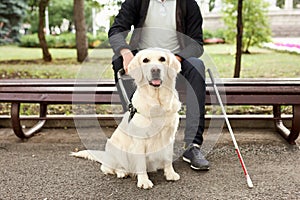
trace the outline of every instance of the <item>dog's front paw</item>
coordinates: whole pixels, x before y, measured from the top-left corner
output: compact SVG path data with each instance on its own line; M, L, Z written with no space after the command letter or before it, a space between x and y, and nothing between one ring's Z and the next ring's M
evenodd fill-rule
M174 171L170 171L172 172L165 173L166 180L171 181L176 181L180 179L180 175Z
M151 180L149 180L147 173L140 173L142 174L138 174L137 177L138 182L137 183L137 187L145 189L149 189L153 187L153 184Z
M117 178L126 178L128 175L129 174L124 171L120 170L116 170Z
M153 184L151 180L147 179L148 180L138 180L137 187L144 189L149 189L153 187Z

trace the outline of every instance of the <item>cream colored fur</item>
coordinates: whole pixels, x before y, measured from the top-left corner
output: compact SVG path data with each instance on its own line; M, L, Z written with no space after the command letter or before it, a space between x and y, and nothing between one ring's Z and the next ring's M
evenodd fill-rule
M153 182L148 178L147 172L159 169L164 169L164 174L167 180L175 181L180 179L180 176L174 171L172 163L173 150L173 146L175 139L175 134L177 130L179 122L179 117L178 112L181 106L178 98L178 94L175 88L176 77L180 70L181 66L173 54L168 51L160 49L147 49L139 52L130 63L128 73L134 78L137 89L132 98L132 104L138 111L128 124L127 113L119 126L107 141L106 150L112 161L108 163L91 155L88 150L72 153L73 156L80 157L101 162L101 170L106 174L116 174L119 179L133 174L137 176L137 186L140 188L148 189L153 187ZM149 84L151 81L151 71L153 67L160 70L160 78L162 82L159 87L155 87ZM125 156L128 163L124 164L123 156Z

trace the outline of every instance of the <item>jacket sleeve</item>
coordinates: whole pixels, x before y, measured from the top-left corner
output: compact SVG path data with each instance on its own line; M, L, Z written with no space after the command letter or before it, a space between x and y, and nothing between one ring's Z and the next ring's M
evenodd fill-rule
M119 55L121 49L126 48L130 49L130 46L126 43L126 38L128 34L131 29L131 26L135 24L138 18L137 16L138 12L136 0L127 0L122 3L122 4L118 14L115 18L114 22L108 32L109 41L113 50L116 55Z
M200 9L196 1L194 0L187 0L187 5L186 16L184 20L185 22L185 35L183 39L185 44L186 44L184 48L176 55L178 55L184 59L191 57L200 57L203 53L204 52L203 45L203 35L202 26L203 20Z

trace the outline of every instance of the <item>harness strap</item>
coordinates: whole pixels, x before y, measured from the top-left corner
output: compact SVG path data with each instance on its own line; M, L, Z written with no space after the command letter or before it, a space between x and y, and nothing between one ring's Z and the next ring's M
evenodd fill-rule
M133 103L129 103L128 106L128 110L130 113L128 120L128 122L129 124L131 120L134 116L136 112L137 114L137 109L131 104Z

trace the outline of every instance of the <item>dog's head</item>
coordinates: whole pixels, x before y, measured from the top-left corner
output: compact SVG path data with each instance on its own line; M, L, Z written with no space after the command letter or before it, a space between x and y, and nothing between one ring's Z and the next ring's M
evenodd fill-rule
M143 81L154 87L160 87L166 79L174 80L179 72L180 72L181 66L180 62L176 58L174 54L167 50L153 48L155 49L146 49L139 52L136 55L130 63L128 67L128 71L129 75L133 77L136 83L143 82Z

